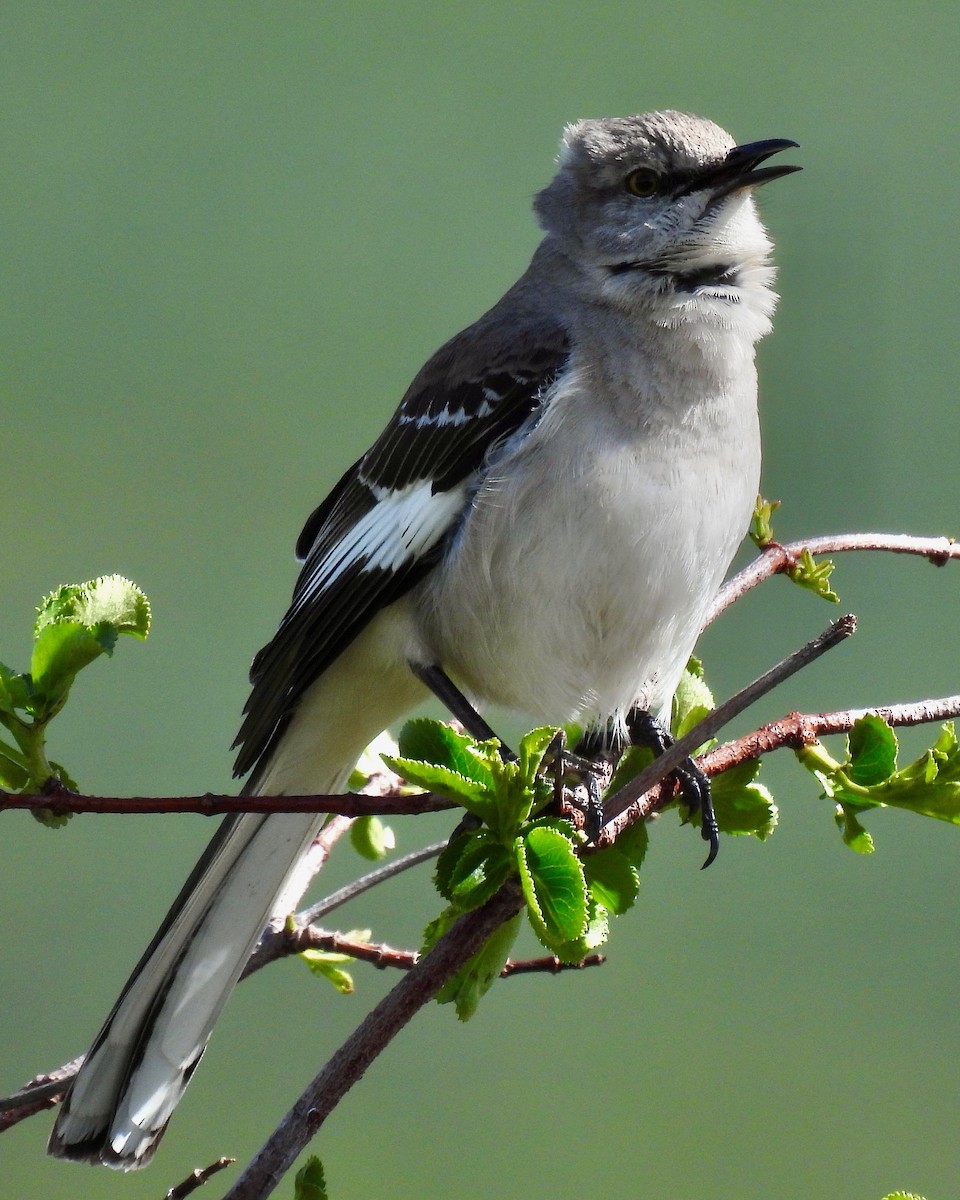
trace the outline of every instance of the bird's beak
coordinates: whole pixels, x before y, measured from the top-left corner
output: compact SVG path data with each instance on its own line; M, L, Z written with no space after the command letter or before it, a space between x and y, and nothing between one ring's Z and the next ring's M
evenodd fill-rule
M722 163L711 166L698 174L691 190L711 190L715 200L740 190L751 189L802 169L795 165L780 165L756 169L765 161L786 149L799 147L797 142L787 139L768 139L738 146L730 150Z

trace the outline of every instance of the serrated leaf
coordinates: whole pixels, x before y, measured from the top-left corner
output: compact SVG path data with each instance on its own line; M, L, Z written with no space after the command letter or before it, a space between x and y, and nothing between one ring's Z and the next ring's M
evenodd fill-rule
M649 830L647 821L635 821L618 836L615 846L639 874L649 845Z
M13 715L16 710L24 711L27 707L32 694L32 682L29 675L18 673L0 662L0 712Z
M39 719L43 719L64 700L77 673L104 652L104 647L92 631L80 622L63 620L57 623L48 623L38 631L32 654L31 666L34 694L28 710Z
M28 710L39 720L47 720L57 711L66 698L77 672L104 653L112 654L119 633L127 633L142 639L146 637L150 627L150 606L142 591L133 583L118 575L109 575L77 585L63 585L41 602L35 627L35 638L31 666L34 695Z
M346 955L311 949L302 951L299 955L313 974L330 982L341 995L351 995L355 989L352 976L338 964L352 960Z
M634 905L639 891L639 873L620 850L618 844L584 857L583 866L585 878L590 894L599 905L614 915L621 915Z
M752 835L763 841L773 833L778 821L778 811L768 790L762 785L754 782L760 768L759 759L739 764L711 779L711 793L719 829L725 833L735 835Z
M521 784L531 789L542 766L544 756L557 737L559 730L555 727L538 727L528 732L521 738L518 748L518 761Z
M59 812L46 808L30 810L31 816L47 829L59 829L64 827L71 821L74 814L67 812ZM33 786L29 780L27 786Z
M451 905L425 926L421 944L421 954L427 953L462 914Z
M306 1163L296 1174L294 1200L329 1200L323 1167L320 1159L315 1156L311 1156Z
M860 822L854 810L847 806L838 803L836 813L836 819L845 845L858 854L865 855L873 853L875 849L873 838Z
M536 826L529 829L515 844L521 879L532 926L545 945L559 953L560 946L583 935L587 917L587 893L583 867L569 839L554 828Z
M347 781L347 790L357 792L365 790L373 779L387 781L387 774L382 758L383 753L396 756L399 752L397 743L387 731L383 731L365 747ZM395 787L408 794L420 789L400 786L400 781L390 779L388 786Z
M555 948L554 952L562 961L575 964L604 944L609 936L609 916L607 910L600 905L590 896L588 900L587 920L585 930L581 936Z
M485 845L476 838L460 857L451 872L449 882L449 895L452 903L459 909L465 911L478 907L496 893L515 869L515 858L499 843L489 840Z
M351 842L356 852L366 859L372 861L382 860L395 847L396 841L393 830L382 822L378 816L364 816L354 820L350 827Z
M699 660L691 660L684 672L673 698L671 713L671 731L676 738L680 738L688 732L714 708L715 704L713 694L704 680L702 665Z
M895 773L897 764L898 742L893 729L878 715L868 714L856 721L848 735L847 744L850 763L845 772L854 783L868 787L883 782Z
M115 632L124 632L142 639L149 633L151 618L149 601L139 587L120 575L112 574L75 585L63 585L44 599L39 608L35 629L36 637L47 626L65 621L75 621L96 632L102 626Z
M917 1194L898 1191L897 1192L889 1194L882 1199L884 1200L924 1200L924 1197Z
M486 786L445 767L424 762L382 755L387 766L405 779L429 791L435 791L453 800L484 820L496 819L496 805Z
M476 840L481 839L485 842L489 840L489 833L485 830L461 833L451 838L437 858L434 874L434 884L443 897L449 901L454 869L465 852Z
M398 739L400 758L444 767L488 789L493 787L493 777L489 764L491 756L497 761L499 743L495 741L477 744L470 736L459 733L443 722L428 718L416 718L405 723Z
M438 992L436 998L438 1003L454 1003L460 1021L468 1021L475 1013L481 998L500 974L508 958L520 928L523 913L518 913L495 931L477 954L470 959Z

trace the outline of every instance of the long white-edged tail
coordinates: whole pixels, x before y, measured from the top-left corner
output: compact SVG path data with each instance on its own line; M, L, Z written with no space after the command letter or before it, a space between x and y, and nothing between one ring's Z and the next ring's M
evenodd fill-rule
M150 1159L204 1051L214 1025L259 938L271 918L291 911L308 880L297 868L326 818L315 814L240 814L224 819L126 985L87 1056L60 1111L47 1148L53 1156L129 1170L144 1166ZM354 763L373 736L420 700L423 690L403 663L391 676L365 657L368 639L377 640L377 621L308 692L253 790L261 794L321 794L342 791Z

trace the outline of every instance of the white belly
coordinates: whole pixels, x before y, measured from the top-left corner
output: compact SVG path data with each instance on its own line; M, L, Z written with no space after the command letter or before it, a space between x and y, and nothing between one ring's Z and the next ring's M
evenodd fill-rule
M596 415L589 397L570 389L529 436L494 465L442 567L431 575L419 606L423 638L443 667L478 699L514 708L542 721L619 716L635 703L657 712L669 701L702 626L703 617L747 528L759 484L759 436L751 372L749 394L712 402L695 426L664 427L626 439Z

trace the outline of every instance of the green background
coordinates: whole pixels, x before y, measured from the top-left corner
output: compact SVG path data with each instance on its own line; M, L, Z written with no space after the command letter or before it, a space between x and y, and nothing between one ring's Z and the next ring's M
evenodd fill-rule
M273 631L293 583L292 545L304 516L375 435L423 358L493 301L522 269L537 240L529 198L548 178L564 121L674 106L711 116L742 140L794 137L804 170L761 196L781 267L777 331L761 348L766 495L783 498L780 536L858 529L957 533L956 302L960 23L955 4L582 4L160 3L9 3L0 8L0 313L3 470L0 657L24 667L33 605L56 584L119 570L145 587L157 612L153 637L86 671L50 748L91 792L173 794L225 789L250 656ZM351 1093L316 1141L335 1197L631 1196L673 1200L876 1200L895 1186L948 1200L960 1181L956 829L891 811L870 820L879 852L865 860L844 849L813 781L785 756L766 771L783 813L773 842L726 841L716 867L700 875L700 840L669 817L657 826L638 909L618 927L606 968L579 976L522 978L496 988L467 1027L436 1006L422 1013ZM52 834L23 814L3 818L0 1064L4 1092L84 1049L211 829L201 818L82 818ZM359 966L355 998L339 998L290 961L238 989L152 1170L126 1178L45 1160L46 1116L27 1121L0 1141L0 1194L12 1197L155 1197L221 1153L245 1159L390 979ZM784 712L913 699L957 691L958 573L913 560L848 555L835 575L844 605L862 618L858 637L765 701L739 729ZM817 631L839 612L778 580L742 604L700 644L717 692L725 695ZM394 945L412 945L435 906L424 870L372 895L342 915ZM397 828L404 850L443 833L450 821L418 819ZM345 848L328 874L339 881L358 869Z

